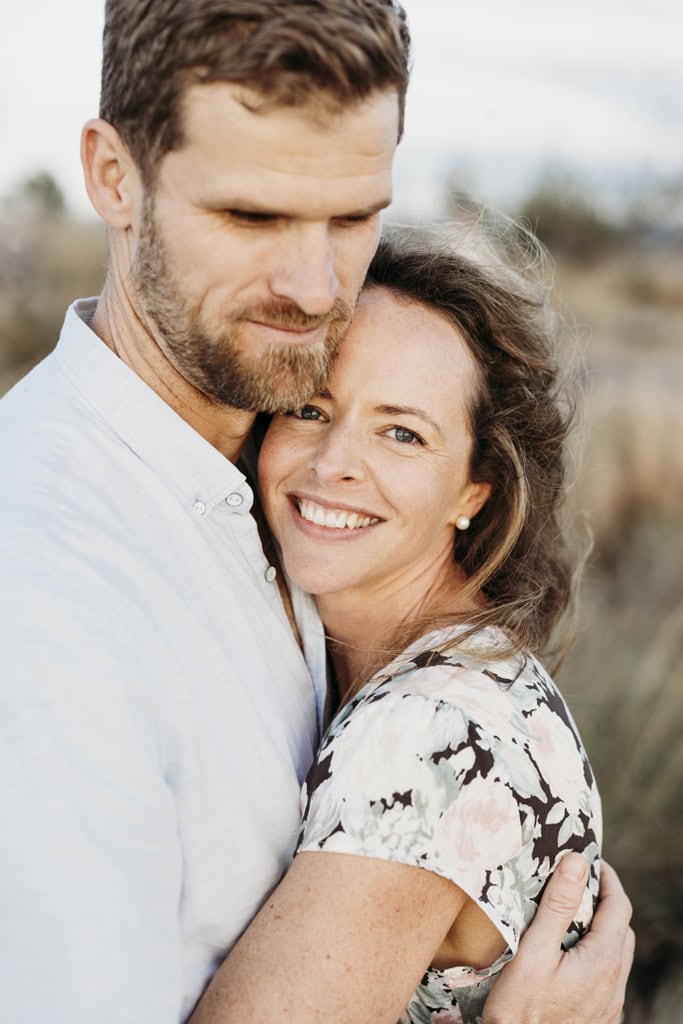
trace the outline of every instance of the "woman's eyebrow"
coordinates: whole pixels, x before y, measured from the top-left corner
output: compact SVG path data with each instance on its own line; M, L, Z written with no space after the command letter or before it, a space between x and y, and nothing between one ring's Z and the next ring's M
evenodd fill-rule
M432 426L443 440L444 436L442 430L433 418L424 410L417 407L399 405L383 405L377 407L377 411L383 414L395 416L407 415L411 416L415 416L423 420Z

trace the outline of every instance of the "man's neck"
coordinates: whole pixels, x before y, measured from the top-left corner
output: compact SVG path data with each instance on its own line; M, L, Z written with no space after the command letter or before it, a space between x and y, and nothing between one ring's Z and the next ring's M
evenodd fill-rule
M137 314L124 289L113 280L108 279L89 325L105 344L203 438L232 462L236 462L255 419L255 414L219 404L202 393L183 377L168 359Z

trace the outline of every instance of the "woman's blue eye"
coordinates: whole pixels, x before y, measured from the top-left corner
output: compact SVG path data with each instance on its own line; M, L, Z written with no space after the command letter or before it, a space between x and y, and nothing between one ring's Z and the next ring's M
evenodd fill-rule
M423 439L416 433L404 427L396 426L397 427L392 427L388 433L393 436L395 440L403 444L410 444L423 445L424 443Z
M320 410L313 406L309 405L305 405L294 411L288 414L300 419L311 420L317 420L321 415Z

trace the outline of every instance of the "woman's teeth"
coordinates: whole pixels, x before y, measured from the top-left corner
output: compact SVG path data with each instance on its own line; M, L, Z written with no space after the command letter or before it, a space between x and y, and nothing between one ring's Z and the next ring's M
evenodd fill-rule
M332 510L326 509L308 500L301 500L297 502L299 513L304 519L317 525L335 529L359 529L379 522L378 518L360 515L359 513L342 510Z

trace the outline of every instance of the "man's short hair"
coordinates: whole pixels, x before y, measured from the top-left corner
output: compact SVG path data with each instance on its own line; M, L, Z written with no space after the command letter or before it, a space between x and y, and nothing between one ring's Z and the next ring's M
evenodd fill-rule
M149 185L153 182L162 156L183 144L181 101L185 88L194 83L226 82L240 84L259 94L267 105L295 106L318 101L338 109L359 102L377 91L396 89L399 102L399 138L402 130L410 44L404 9L392 0L167 0L106 0L100 115L118 130Z

